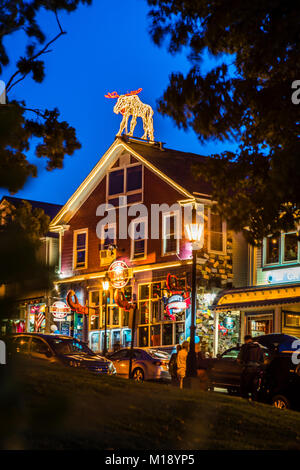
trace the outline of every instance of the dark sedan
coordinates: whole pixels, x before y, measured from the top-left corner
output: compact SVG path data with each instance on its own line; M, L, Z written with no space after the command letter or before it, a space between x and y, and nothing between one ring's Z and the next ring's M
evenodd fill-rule
M259 381L259 400L268 403L270 403L279 408L287 408L300 409L300 367L293 363L292 358L293 351L295 351L295 342L299 339L288 335L272 334L255 338L255 341L259 342L264 349L267 360L264 370ZM210 359L204 359L199 365L206 370L209 387L212 391L215 388L226 388L230 394L240 394L240 382L242 366L237 360L240 348L241 347L237 346L226 351L221 355L216 358Z
M13 359L18 356L26 358L30 360L40 360L54 363L57 362L67 366L84 368L96 373L109 374L115 374L115 369L113 363L108 359L96 354L92 351L82 342L68 336L54 335L48 335L32 333L26 334L17 334L13 335L8 338L8 360Z

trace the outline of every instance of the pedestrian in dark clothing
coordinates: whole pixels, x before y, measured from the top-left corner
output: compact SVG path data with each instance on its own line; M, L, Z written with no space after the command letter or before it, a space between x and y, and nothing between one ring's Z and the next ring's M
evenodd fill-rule
M176 352L174 352L171 356L169 363L169 372L171 376L171 384L176 386L180 383L179 382L177 374L177 355L178 353L181 349L181 345L178 344L176 347Z
M205 390L209 389L208 388L208 384L207 365L207 361L205 357L205 355L201 349L201 345L202 344L199 343L195 344L195 351L197 366L197 376L199 379L200 389Z
M249 393L251 394L251 398L255 401L257 394L259 373L261 372L265 357L264 352L262 348L259 343L253 341L252 335L246 335L244 339L245 343L241 348L237 360L243 365L243 370L241 376L241 396L244 398L249 398Z

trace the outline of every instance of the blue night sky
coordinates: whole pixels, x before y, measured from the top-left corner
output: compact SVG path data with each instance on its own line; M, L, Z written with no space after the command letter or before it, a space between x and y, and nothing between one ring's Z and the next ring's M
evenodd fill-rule
M166 142L166 147L207 155L236 147L231 144L211 142L201 146L194 131L185 132L176 128L171 119L160 116L156 110L156 100L160 98L168 83L168 77L172 71L188 72L189 64L184 53L171 56L164 47L160 48L154 45L148 32L149 21L147 18L148 6L145 0L94 0L92 7L80 6L77 11L70 14L60 14L60 19L63 29L68 32L54 44L51 52L45 56L46 78L41 85L28 78L13 89L10 98L24 99L28 107L51 109L58 106L62 118L75 128L83 148L71 156L66 156L63 169L50 172L46 171L44 161L34 157L34 150L28 154L28 159L38 165L38 177L29 180L23 190L18 192L16 196L36 200L64 204L91 170L112 143L120 125L120 116L113 113L114 100L103 98L107 92L117 90L119 94L140 88L144 88L140 95L142 101L152 106L154 110L154 126L155 140ZM17 33L6 40L11 59L11 63L1 78L6 82L15 70L14 64L22 53L26 44L22 33ZM58 31L54 16L42 12L40 16L41 23L50 38L56 35ZM209 69L212 63L207 57L203 64L204 70ZM135 136L142 136L141 125L136 125ZM8 192L0 190L0 198Z

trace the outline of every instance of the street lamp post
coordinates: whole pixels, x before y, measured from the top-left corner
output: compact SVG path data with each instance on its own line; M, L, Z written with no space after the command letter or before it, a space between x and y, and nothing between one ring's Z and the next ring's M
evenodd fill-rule
M108 301L107 303L108 298L109 286L109 282L106 276L102 282L103 293L104 291L105 295L105 308L104 317L105 315L104 322L104 339L103 352L103 356L106 356L107 352L107 307Z
M186 230L189 240L192 244L192 279L191 302L191 315L190 338L190 345L189 352L187 358L187 377L197 377L197 364L195 350L196 315L197 284L197 250L202 248L203 244L203 239L202 235L203 229L203 222L197 222L196 213L196 208L197 207L193 206L192 213L192 222L187 224L186 225Z

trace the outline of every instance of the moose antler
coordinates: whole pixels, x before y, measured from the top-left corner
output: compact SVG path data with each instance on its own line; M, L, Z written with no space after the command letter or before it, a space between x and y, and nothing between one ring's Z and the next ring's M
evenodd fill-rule
M129 96L139 94L142 90L142 88L137 89L139 90L132 91L126 94L125 95L125 96Z
M114 99L119 97L120 95L115 91L111 92L110 91L107 95L103 95L107 98ZM137 89L139 90L135 90L128 93L124 94L124 96L128 96L135 95L139 94L142 90L142 88Z
M119 94L115 91L114 90L111 94L109 91L107 95L103 95L107 98L112 98L110 99L118 98L119 96Z

